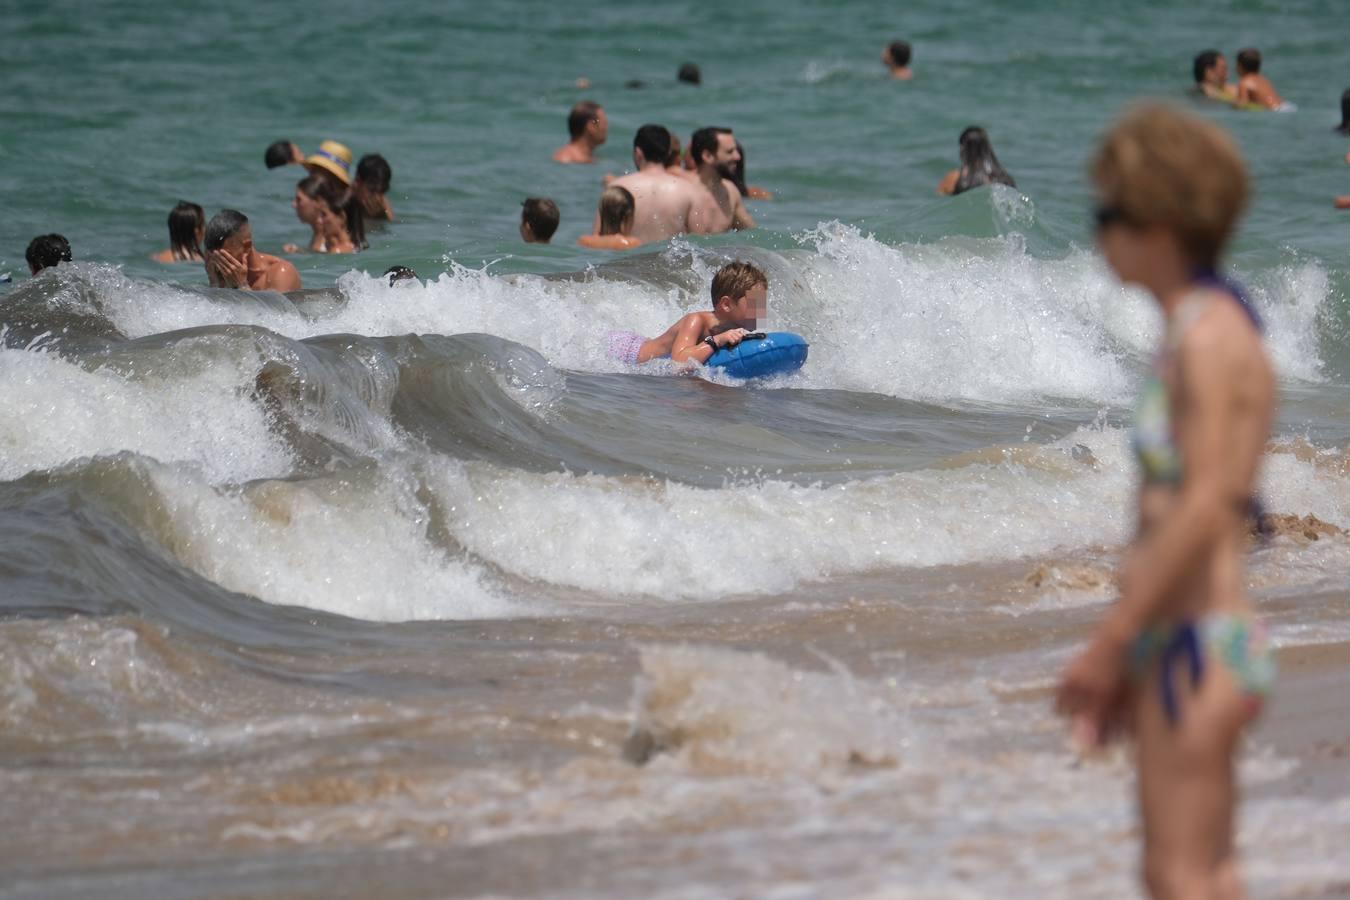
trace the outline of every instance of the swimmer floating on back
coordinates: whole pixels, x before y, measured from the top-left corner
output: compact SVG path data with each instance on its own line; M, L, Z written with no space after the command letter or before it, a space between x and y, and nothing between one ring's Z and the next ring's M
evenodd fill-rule
M637 364L668 356L673 362L705 364L719 349L735 346L755 330L759 319L765 315L767 308L767 275L752 263L737 261L722 266L713 277L711 284L712 310L688 313L656 338L646 339L632 332L612 332L609 337L609 356L627 364Z

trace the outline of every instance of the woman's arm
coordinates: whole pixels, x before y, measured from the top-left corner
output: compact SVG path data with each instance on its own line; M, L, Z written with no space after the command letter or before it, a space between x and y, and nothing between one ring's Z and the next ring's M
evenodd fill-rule
M1176 503L1130 551L1121 569L1121 596L1099 630L1123 645L1160 615L1162 604L1195 561L1233 528L1245 513L1254 463L1240 458L1233 438L1238 426L1235 395L1243 370L1238 357L1247 344L1232 333L1233 324L1211 314L1194 323L1181 342L1178 364L1182 401L1177 428L1186 470Z

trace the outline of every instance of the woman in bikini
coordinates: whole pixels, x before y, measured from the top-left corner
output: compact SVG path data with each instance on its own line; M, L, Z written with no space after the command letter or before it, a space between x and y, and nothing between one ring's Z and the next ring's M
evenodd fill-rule
M1254 720L1275 676L1272 652L1244 588L1243 561L1250 531L1256 478L1274 413L1275 384L1256 316L1237 288L1216 276L1216 265L1248 198L1246 169L1231 138L1212 122L1163 106L1134 109L1107 134L1090 169L1098 193L1097 239L1106 261L1122 281L1140 285L1153 294L1165 318L1165 333L1137 409L1134 443L1142 470L1137 533L1122 562L1119 599L1096 628L1088 646L1066 668L1057 691L1057 707L1072 719L1074 735L1083 746L1098 746L1120 731L1131 730L1137 742L1138 796L1143 823L1145 882L1153 898L1241 897L1234 846L1235 756L1242 730Z

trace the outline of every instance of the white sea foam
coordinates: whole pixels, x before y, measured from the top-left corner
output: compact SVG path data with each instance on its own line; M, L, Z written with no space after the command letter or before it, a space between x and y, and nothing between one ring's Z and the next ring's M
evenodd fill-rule
M244 491L212 487L185 469L151 465L148 472L169 517L171 532L157 537L183 564L222 586L277 604L297 605L370 620L467 619L508 616L522 611L484 583L481 569L435 545L428 536L429 518L412 482L395 467L384 472L352 472L347 476L296 483L280 481L257 482Z
M79 458L130 451L166 462L187 462L199 467L214 482L280 475L290 470L293 461L283 441L269 430L263 408L248 396L253 374L249 367L221 361L186 372L149 373L132 379L106 368L89 371L48 352L0 348L0 384L4 384L5 400L0 405L0 478L13 479L32 471L55 468Z
M823 224L802 238L808 249L785 254L761 250L733 251L765 265L771 276L769 327L801 332L813 345L800 385L875 392L908 399L1019 402L1048 397L1109 404L1128 401L1138 371L1159 337L1160 316L1142 292L1121 288L1094 254L1076 250L1057 260L1028 254L1021 236L982 240L951 238L933 244L890 246L839 223ZM487 332L539 349L554 366L591 371L625 370L603 354L608 330L657 334L685 312L706 308L706 283L728 251L674 243L664 252L672 270L683 273L666 284L633 280L601 269L575 281L523 276L500 277L458 266L424 283L389 286L383 279L352 271L338 280L347 303L335 312L311 318L294 311L243 301L236 305L159 286L153 302L146 302L146 286L120 277L100 281L104 307L123 331L134 336L222 321L255 323L297 338L338 331L372 335ZM1322 365L1316 353L1318 316L1332 294L1327 272L1314 262L1301 260L1263 274L1252 293L1269 326L1269 344L1280 371L1288 377L1317 381Z
M785 591L805 581L851 572L1017 558L1124 539L1129 486L1121 431L1083 430L1050 447L1036 448L1017 462L905 473L872 480L828 486L802 486L773 481L732 485L713 492L675 483L568 474L502 473L497 467L440 460L431 470L430 487L449 510L450 529L466 548L503 569L525 577L607 594L643 594L671 598L706 598L734 594ZM1073 461L1069 450L1078 442L1090 446L1098 466Z

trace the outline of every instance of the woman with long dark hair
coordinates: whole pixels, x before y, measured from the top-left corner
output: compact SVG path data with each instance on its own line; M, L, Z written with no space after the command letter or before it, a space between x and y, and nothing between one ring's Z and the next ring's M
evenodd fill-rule
M169 264L188 261L202 262L204 258L201 244L205 229L205 220L203 208L195 203L181 201L169 212L168 221L170 247L152 256L158 262Z
M321 206L318 196L320 192L332 179L323 174L313 173L297 182L292 205L298 219L312 228L311 238L307 246L303 247L293 243L283 245L283 253L297 253L306 250L320 253L325 252L324 238L318 223Z
M322 235L325 253L355 253L367 247L364 226L365 218L360 197L353 189L339 185L330 180L325 180L316 197L319 209L315 228Z
M363 215L367 219L382 219L392 222L394 218L391 206L387 197L392 177L391 167L385 158L378 154L368 154L358 161L355 180L352 187L362 206Z
M987 132L982 127L970 126L962 132L959 139L959 147L961 166L947 174L938 187L938 194L954 195L979 187L996 183L1016 187L1015 181L1002 166L994 152Z

